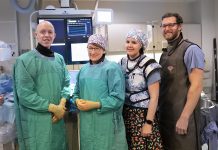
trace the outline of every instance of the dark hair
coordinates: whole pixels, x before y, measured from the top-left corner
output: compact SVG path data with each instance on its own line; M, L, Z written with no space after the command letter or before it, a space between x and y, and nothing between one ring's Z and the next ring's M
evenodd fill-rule
M145 49L143 46L142 46L139 51L140 54L143 54Z
M175 17L176 19L176 23L181 24L183 23L183 18L177 13L167 13L162 16L162 20L165 18L171 17Z

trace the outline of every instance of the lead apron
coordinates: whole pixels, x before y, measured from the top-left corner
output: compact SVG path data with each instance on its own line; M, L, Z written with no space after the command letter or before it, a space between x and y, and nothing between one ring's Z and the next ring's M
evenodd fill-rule
M196 150L200 149L199 144L199 113L200 109L198 105L195 109L189 120L188 133L187 135L179 135L175 132L175 128L177 120L178 120L183 109L187 99L187 95L190 84L188 77L188 73L184 63L184 56L185 52L189 46L193 44L186 40L182 40L175 50L168 52L164 52L160 60L160 64L162 67L161 78L162 76L159 105L160 103L160 128L163 139L163 143L166 150Z

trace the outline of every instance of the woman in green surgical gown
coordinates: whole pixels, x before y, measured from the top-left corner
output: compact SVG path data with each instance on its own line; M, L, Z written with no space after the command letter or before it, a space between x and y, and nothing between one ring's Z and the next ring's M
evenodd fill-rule
M37 48L30 51L20 56L16 61L14 68L14 89L15 99L16 121L17 133L19 145L19 150L67 150L65 135L65 129L63 117L65 110L65 103L70 93L69 83L70 79L64 63L63 57L58 54L51 51L50 46L55 36L54 29L51 23L45 21L40 23L37 27L36 32L36 38L39 42Z
M90 62L82 67L77 77L77 81L74 92L74 99L79 110L80 124L80 150L127 150L127 144L125 136L125 131L124 124L122 116L122 109L124 101L125 92L124 81L124 77L120 67L117 63L108 61L105 57L105 53L106 43L104 37L98 34L95 34L89 37L87 50L89 54Z

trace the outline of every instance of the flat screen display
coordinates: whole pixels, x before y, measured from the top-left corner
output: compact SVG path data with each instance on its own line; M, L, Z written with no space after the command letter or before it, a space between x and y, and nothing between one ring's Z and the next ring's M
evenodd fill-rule
M88 53L87 48L87 43L71 43L71 61L74 62L82 62L86 61L85 62L89 61Z
M67 21L67 36L72 38L77 37L89 37L92 33L92 18L90 17L84 17L80 18L68 18Z
M52 44L50 49L55 52L58 53L64 57L65 60L66 51L65 48L65 43L54 43ZM66 63L66 60L65 61Z

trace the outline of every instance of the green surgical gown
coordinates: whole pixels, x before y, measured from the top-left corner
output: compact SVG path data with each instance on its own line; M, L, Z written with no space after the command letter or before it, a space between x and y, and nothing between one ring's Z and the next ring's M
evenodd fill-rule
M17 133L19 145L19 150L67 150L65 131L65 125L63 119L56 123L52 123L52 114L48 110L48 105L51 103L55 104L59 104L61 98L63 97L68 98L70 91L69 85L70 83L70 78L68 73L62 56L56 53L55 52L55 57L46 57L42 55L35 50L32 50L20 56L16 61L14 68L14 75L13 73L14 83L15 106L16 112L16 121Z
M74 101L77 98L85 99L93 101L99 101L101 104L101 108L88 111L79 111L80 129L80 150L127 150L128 148L125 135L125 129L122 114L122 109L124 101L125 94L124 77L120 67L115 62L111 62L107 60L105 60L99 64L93 65L87 64L82 67L77 77L77 81L74 92Z

